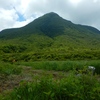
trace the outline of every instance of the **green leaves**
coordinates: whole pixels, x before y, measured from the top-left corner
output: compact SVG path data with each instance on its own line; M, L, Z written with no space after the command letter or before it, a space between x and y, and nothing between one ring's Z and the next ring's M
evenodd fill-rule
M98 100L100 96L99 97L100 88L99 90L100 85L98 81L97 81L94 76L92 80L91 81L91 77L87 75L80 77L82 76L78 77L74 76L75 75L71 73L68 77L65 77L59 80L56 80L51 77L46 76L41 78L40 80L40 78L35 82L36 81L32 82L27 82L24 85L24 81L23 84L19 86L21 87L16 88L12 93L15 94L10 97L12 98L16 98L16 100L41 100L39 99L44 100L67 100L65 99L72 100L87 100L85 99L92 100Z
M21 73L22 69L22 68L15 66L17 65L12 65L8 63L2 64L4 63L0 62L0 72L1 76L2 74L7 76L12 74L16 74L17 75Z
M26 47L24 46L10 45L6 45L8 46L3 46L1 50L5 53L15 53L24 52L26 49Z

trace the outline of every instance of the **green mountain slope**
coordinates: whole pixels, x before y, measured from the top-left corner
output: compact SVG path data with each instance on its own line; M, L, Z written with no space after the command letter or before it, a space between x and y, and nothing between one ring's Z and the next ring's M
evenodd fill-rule
M0 32L0 51L2 54L0 57L3 60L8 58L11 60L14 56L17 60L21 60L26 59L29 61L30 60L57 60L76 59L100 59L100 31L95 28L90 26L80 25L75 24L70 21L64 19L57 14L52 12L44 15L36 19L32 22L25 26L20 28L11 29L7 29ZM4 54L5 56L6 58L4 58Z
M21 28L11 29L3 30L0 34L0 38L3 37L1 38L5 38L7 34L7 38L13 38L15 37L16 39L16 36L22 36L28 34L26 35L33 34L42 34L52 37L59 35L66 34L72 31L74 31L83 32L81 33L79 34L85 35L83 34L82 33L96 33L100 34L100 31L94 28L89 26L85 26L73 24L73 23L69 21L64 19L57 14L52 12L52 13L45 14L45 15L36 19L32 22L25 26Z

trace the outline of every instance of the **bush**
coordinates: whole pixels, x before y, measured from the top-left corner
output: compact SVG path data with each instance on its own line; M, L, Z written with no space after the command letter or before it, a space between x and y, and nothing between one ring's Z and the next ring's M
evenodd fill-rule
M100 94L99 96L100 90L100 84L96 78L95 77L94 75L91 79L91 76L87 75L83 75L79 77L75 76L72 72L68 77L60 79L61 80L57 80L53 79L54 78L50 76L41 78L42 79L37 79L33 82L24 82L26 81L21 82L19 87L14 89L14 90L10 95L10 100L99 100L100 98Z
M18 67L15 65L14 65L7 63L0 62L0 74L8 75L13 74L20 74L22 70L22 68Z

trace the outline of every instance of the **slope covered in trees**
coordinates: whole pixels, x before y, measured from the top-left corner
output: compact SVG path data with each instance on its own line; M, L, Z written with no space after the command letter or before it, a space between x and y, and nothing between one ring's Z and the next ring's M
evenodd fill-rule
M14 59L16 59L16 61L21 60L29 61L32 60L32 61L37 60L57 60L76 59L100 59L100 31L95 28L90 26L80 25L75 24L70 21L64 19L57 14L52 12L44 15L36 19L32 22L25 26L20 28L11 29L7 29L0 32L0 50L1 56L0 54L0 59L4 61L11 61Z

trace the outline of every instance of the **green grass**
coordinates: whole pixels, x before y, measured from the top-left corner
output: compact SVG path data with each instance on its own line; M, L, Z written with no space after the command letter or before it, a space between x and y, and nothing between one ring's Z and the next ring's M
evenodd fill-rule
M59 73L59 71L66 72L66 76L65 74L62 74L62 77L57 78L52 75L54 74L49 74L38 76L33 76L33 80L32 81L28 81L24 80L19 83L19 86L10 91L5 91L4 93L0 94L0 100L99 100L100 98L100 82L98 76L98 75L94 74L96 75L92 76L91 73L84 74L80 73L81 75L82 76L77 76L75 70L77 68L81 70L81 71L85 69L89 66L94 66L96 69L96 73L99 74L100 74L100 61L98 60L93 60L89 61L46 61L28 62L16 62L12 64L0 62L0 74L10 75L13 74L20 74L22 70L21 67L21 66L24 67L24 66L29 67L29 66L33 68L31 70L37 69L38 70L51 70L55 71ZM70 73L67 74L68 71L70 71ZM19 65L20 67L18 67ZM59 75L58 73L57 75Z
M100 98L100 94L99 96L100 90L100 84L96 79L94 75L91 80L91 76L85 75L84 75L80 77L75 76L72 72L68 77L63 78L59 80L54 80L52 76L48 76L42 77L40 80L39 78L37 79L33 82L27 82L25 81L21 82L19 87L14 89L6 98L2 99L0 100L99 100Z
M19 64L27 66L30 66L34 69L39 69L48 70L63 71L68 71L73 70L77 68L81 70L85 68L83 67L88 68L88 66L93 66L97 69L94 71L98 74L100 74L100 60L91 60L89 61L43 61L29 62L24 62L17 63L15 64Z
M21 67L19 67L15 65L8 63L0 62L0 76L2 74L7 75L16 74L16 75L21 73L21 69L22 71Z

